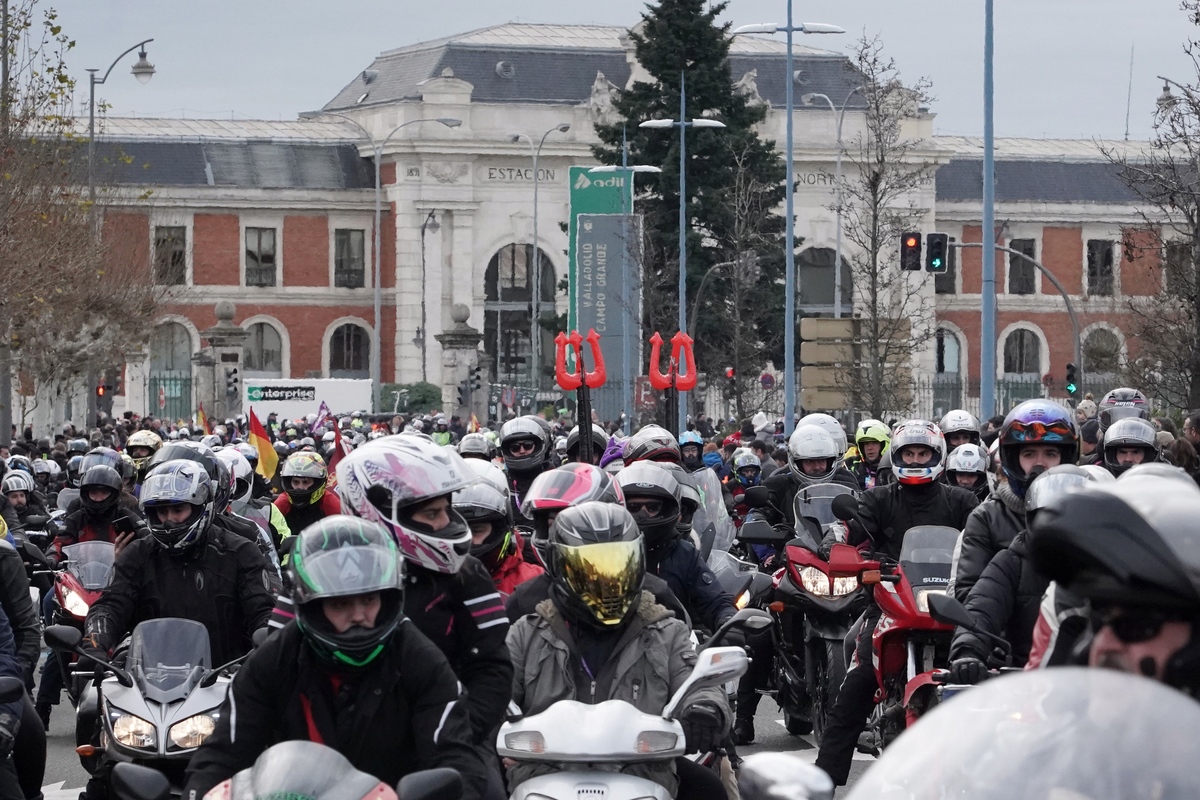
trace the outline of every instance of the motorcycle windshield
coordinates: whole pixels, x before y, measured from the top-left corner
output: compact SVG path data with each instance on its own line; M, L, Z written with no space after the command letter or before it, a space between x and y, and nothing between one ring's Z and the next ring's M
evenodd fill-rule
M715 530L711 552L723 552L729 550L735 539L737 531L732 519L725 508L720 480L712 469L704 469L689 475L701 498L700 506L693 517L693 530L699 532L711 524Z
M115 546L108 542L90 541L64 546L62 551L67 563L67 571L78 580L84 589L91 591L103 589L108 585L115 557Z
M950 575L953 552L959 536L959 531L953 528L941 526L920 526L909 529L904 535L900 558L902 568L911 585L915 587L923 585L947 585Z
M256 760L254 766L235 775L228 796L233 800L244 798L292 798L296 800L321 800L328 797L336 797L344 800L369 797L373 800L396 800L396 795L376 778L355 769L345 756L335 750L313 742L296 740L279 743L265 750Z
M196 667L206 670L211 667L209 636L205 626L195 621L177 618L164 618L140 622L133 631L127 663L130 670L139 677L147 697L164 703L181 694L185 696L190 687L189 681Z
M837 521L832 511L833 498L843 495L855 496L857 492L846 486L838 484L818 484L799 490L793 500L793 507L797 537L811 543L810 549L816 550L826 526ZM811 523L806 525L805 520L815 524L815 529ZM817 536L814 531L821 532Z
M847 800L946 798L978 800L1150 800L1192 797L1196 794L1195 764L1200 757L1200 705L1182 694L1149 679L1110 670L1061 667L1010 674L969 689L936 708L894 742L856 784Z

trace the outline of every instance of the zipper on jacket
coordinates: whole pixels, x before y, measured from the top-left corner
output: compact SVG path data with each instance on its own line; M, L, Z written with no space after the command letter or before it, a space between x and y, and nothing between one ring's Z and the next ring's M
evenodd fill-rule
M633 682L632 689L633 687L632 699L635 704L638 699L640 691L641 681L642 680L638 679Z
M590 693L591 703L595 705L596 697L596 681L592 679L590 686Z

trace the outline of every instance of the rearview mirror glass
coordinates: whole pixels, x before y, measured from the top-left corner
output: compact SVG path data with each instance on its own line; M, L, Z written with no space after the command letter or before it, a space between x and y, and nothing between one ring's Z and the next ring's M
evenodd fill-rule
M969 629L977 628L977 623L971 614L957 599L950 595L946 595L930 592L927 596L929 611L930 615L939 622Z

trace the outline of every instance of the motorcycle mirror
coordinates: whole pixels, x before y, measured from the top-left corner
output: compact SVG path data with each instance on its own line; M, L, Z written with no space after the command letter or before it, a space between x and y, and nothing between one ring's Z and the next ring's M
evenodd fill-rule
M711 647L718 646L730 629L737 628L756 631L761 630L771 625L772 617L762 610L755 608L742 608L717 629L706 646Z
M22 699L25 692L24 682L16 677L0 677L0 703L7 704L16 702Z
M770 506L770 490L764 486L755 486L747 489L744 495L743 502L750 508L766 508Z
M80 646L82 639L82 633L75 627L63 625L54 625L46 628L44 632L44 638L47 645L52 649L58 651L73 651Z
M130 763L116 763L113 768L111 776L111 783L117 797L121 800L166 800L170 794L170 782L161 772L147 767Z
M851 545L843 543L836 543L832 545L828 560L830 576L837 577L857 576L862 569L863 560L858 550Z
M740 795L744 800L770 800L781 797L793 798L797 800L833 800L834 787L831 778L823 770L792 755L778 752L763 752L746 756L738 772L738 787Z
M830 508L836 519L849 522L856 519L858 514L859 506L858 500L852 495L846 494L844 495L839 495L833 498Z
M397 787L397 795L404 800L459 800L463 794L463 782L458 770L444 767L440 768L417 771L403 777Z
M739 647L713 647L700 651L697 655L697 662L692 672L676 692L663 710L662 716L667 719L672 719L678 708L694 693L704 689L722 685L744 674L749 664L749 658L745 650Z
M969 629L977 628L977 624L970 612L953 596L934 593L929 593L928 598L929 613L936 621Z
M736 538L740 541L747 544L755 544L778 545L793 538L794 534L785 528L777 528L757 515L753 515L746 520L738 531Z

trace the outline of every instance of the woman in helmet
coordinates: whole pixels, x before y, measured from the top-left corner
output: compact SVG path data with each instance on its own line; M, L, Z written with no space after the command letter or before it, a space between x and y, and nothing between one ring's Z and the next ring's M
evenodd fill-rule
M280 477L283 494L276 498L275 503L293 533L297 533L322 518L342 513L340 499L333 493L327 491L328 471L324 458L314 452L297 452L288 456L280 470Z
M1116 477L1120 477L1126 470L1138 464L1158 462L1161 458L1161 446L1158 441L1156 429L1150 422L1139 417L1124 417L1113 422L1104 434L1103 449L1103 465Z
M871 489L878 483L878 472L881 460L890 445L890 431L884 423L878 420L870 419L860 423L855 430L855 446L858 456L847 460L847 467L858 479L860 489Z
M989 457L979 444L961 444L951 452L947 459L945 474L946 482L972 491L981 502L987 499L991 490L988 475Z
M445 657L419 630L404 622L405 566L390 535L381 525L345 516L330 516L299 533L292 557L292 595L297 618L259 647L239 669L219 714L217 728L190 760L184 797L201 797L214 786L251 765L272 744L289 739L317 741L342 753L357 768L392 786L411 771L443 767L454 768L463 778L465 798L481 798L485 787L484 766L474 746L466 705Z
M512 507L505 476L498 467L478 459L467 460L468 467L479 478L475 483L455 493L452 505L470 525L472 538L471 555L480 560L489 571L497 589L505 599L521 584L542 574L543 570L539 565L526 562L523 557L524 541L514 528Z
M1003 479L988 498L966 522L952 570L950 590L962 603L991 559L1009 545L1026 524L1025 492L1032 481L1039 474L1054 466L1075 463L1078 456L1078 436L1072 412L1049 400L1033 399L1019 404L1006 417L996 440Z
M550 528L548 547L551 596L534 613L517 621L508 640L516 676L512 698L525 714L539 714L557 701L583 698L594 704L613 698L631 700L643 713L661 714L667 702L691 672L696 659L688 627L641 588L646 562L639 527L630 512L611 503L589 502L561 511ZM674 760L640 762L624 766L621 771L661 783L673 797L724 800L726 794L716 774L683 758ZM712 750L727 733L731 716L722 688L703 689L690 696L679 713L689 752ZM542 771L536 764L518 762L508 773L512 788ZM610 680L599 681L593 676L610 676Z

